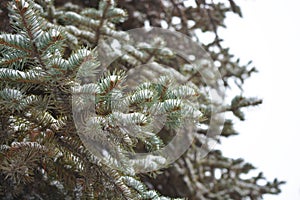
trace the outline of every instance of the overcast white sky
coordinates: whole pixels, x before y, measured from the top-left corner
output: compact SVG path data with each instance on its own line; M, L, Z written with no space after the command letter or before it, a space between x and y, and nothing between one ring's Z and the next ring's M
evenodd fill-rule
M264 101L261 106L246 110L246 121L236 124L236 128L240 133L240 135L229 139L222 140L221 148L226 156L237 158L242 157L256 166L259 171L263 171L266 177L270 180L276 178L287 181L286 185L282 186L283 193L278 196L269 195L264 197L265 200L300 200L300 127L300 120L299 116L300 108L300 76L300 0L235 0L241 7L244 15L243 19L233 16L229 16L227 23L228 28L220 33L225 40L225 44L230 47L233 53L242 58L245 62L252 59L259 72L247 81L244 87L246 96L254 96L261 97Z

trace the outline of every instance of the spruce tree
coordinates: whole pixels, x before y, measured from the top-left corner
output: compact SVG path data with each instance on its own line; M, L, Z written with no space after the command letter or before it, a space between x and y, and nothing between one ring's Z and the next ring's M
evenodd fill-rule
M232 0L217 2L203 0L194 2L195 6L188 6L181 0L128 0L124 1L102 0L79 1L75 0L68 2L57 0L13 0L0 2L2 15L0 42L0 121L0 195L2 199L162 199L181 198L210 200L225 199L260 199L265 194L279 194L282 181L265 181L262 172L255 176L248 175L255 167L241 159L224 158L220 150L204 149L207 141L220 142L218 135L209 135L210 120L214 115L212 107L219 103L212 101L208 91L212 86L201 70L194 69L182 56L178 56L168 45L166 40L175 38L156 37L151 41L130 42L134 34L129 34L131 29L143 27L146 21L152 26L160 27L187 35L195 42L201 42L199 32L213 34L215 39L202 45L208 54L203 54L205 59L209 57L220 73L219 84L226 88L235 85L241 88L245 80L256 70L251 63L241 64L222 43L222 39L218 36L218 29L225 26L226 13L235 13L242 17L241 8ZM162 154L154 154L148 160L128 158L133 155L158 151L166 146L184 125L182 133L192 132L194 137L189 148L173 163L164 164L169 158ZM238 95L227 105L217 105L218 113L231 113L240 120L245 120L242 108L260 104L262 100ZM232 119L226 119L220 137L229 137L237 134L233 127ZM193 56L192 45L185 50ZM139 66L151 66L145 69ZM205 150L206 157L201 156Z

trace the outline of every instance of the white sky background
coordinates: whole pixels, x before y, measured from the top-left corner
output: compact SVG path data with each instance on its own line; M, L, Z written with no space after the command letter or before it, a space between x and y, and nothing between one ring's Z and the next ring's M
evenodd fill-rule
M265 195L264 200L300 200L300 119L299 115L300 109L300 49L300 0L235 0L241 7L244 16L241 20L238 16L228 16L226 23L228 28L221 31L221 37L225 39L225 44L231 48L231 52L242 59L245 63L251 59L259 72L255 74L248 80L244 86L245 95L259 97L263 99L263 104L257 107L246 109L246 121L237 123L235 127L240 135L227 139L223 139L221 145L217 147L222 149L225 156L236 158L241 157L258 168L258 171L263 171L268 180L272 180L277 177L278 179L287 181L287 184L282 186L282 192L279 196L269 195ZM229 91L231 94L236 91Z

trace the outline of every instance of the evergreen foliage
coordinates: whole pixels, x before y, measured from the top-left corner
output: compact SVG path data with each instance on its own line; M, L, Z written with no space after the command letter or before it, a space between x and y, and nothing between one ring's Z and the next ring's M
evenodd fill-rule
M9 18L4 17L0 42L0 195L1 199L162 199L181 198L210 200L225 199L259 199L265 194L279 194L279 187L283 182L279 180L260 182L265 179L262 173L252 177L247 175L255 167L241 159L232 159L223 156L219 150L211 151L205 159L199 159L200 149L205 140L211 114L210 100L205 82L195 70L168 48L162 39L158 38L150 43L140 43L135 45L125 42L131 39L126 30L143 26L146 20L153 26L162 26L166 24L169 29L184 33L199 41L196 35L196 29L216 35L212 42L204 45L221 73L226 88L235 84L241 87L245 79L257 70L249 64L243 65L230 54L228 48L224 48L217 32L218 28L223 26L226 13L232 12L242 16L240 9L232 0L216 3L209 3L205 1L196 1L194 7L185 6L183 2L175 0L116 1L110 0L92 1L69 1L14 0L0 2L2 13L8 13ZM166 168L150 173L137 173L137 169L147 166L150 171L168 159L160 155L154 155L151 160L130 162L125 159L126 152L149 152L161 149L173 138L175 129L187 121L192 121L197 125L195 130L196 136L191 148L173 164L163 166ZM96 104L96 115L87 122L89 131L93 133L94 140L88 141L97 145L114 147L112 151L102 152L102 156L97 156L84 145L73 118L80 117L80 112L72 111L72 106L79 107L85 110L86 100L81 94L94 94ZM242 108L261 104L261 99L244 97L240 95L232 99L231 104L224 106L220 112L232 112L240 121L245 119ZM238 134L233 127L233 120L227 118L221 135L227 137ZM152 81L136 80L130 83L130 75L137 70L147 79ZM112 63L106 63L106 59L102 57L101 51L111 52L111 57L120 57ZM106 39L111 38L121 44L122 57ZM135 66L150 63L153 71L143 71ZM163 123L157 120L157 116L165 116ZM6 27L5 19L9 19L11 28ZM177 80L189 80L179 85ZM175 23L175 16L181 22ZM219 141L217 137L212 139Z

